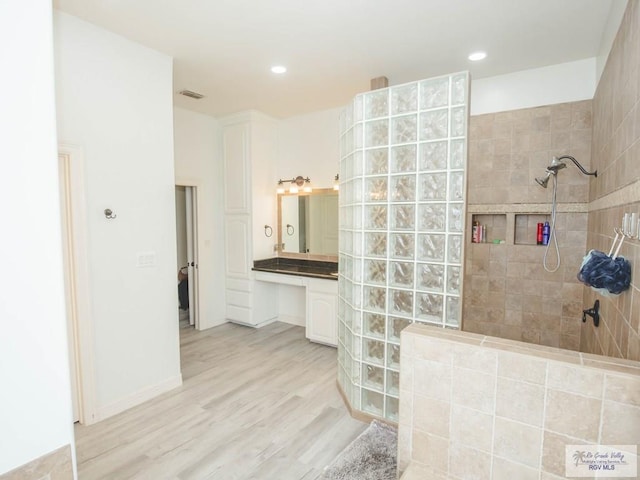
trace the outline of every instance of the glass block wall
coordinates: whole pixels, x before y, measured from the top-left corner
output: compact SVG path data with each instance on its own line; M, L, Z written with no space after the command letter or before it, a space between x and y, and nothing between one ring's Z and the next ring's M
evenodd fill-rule
M341 114L339 301L339 366L338 381L353 409L394 421L398 418L400 331L414 321L455 329L460 324L466 187L465 175L468 114L468 73L464 72L359 94Z

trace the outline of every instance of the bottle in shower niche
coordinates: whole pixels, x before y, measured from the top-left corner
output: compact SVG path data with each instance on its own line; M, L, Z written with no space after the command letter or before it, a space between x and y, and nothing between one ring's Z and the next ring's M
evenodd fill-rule
M542 245L543 243L543 223L537 223L537 245Z
M472 230L472 243L479 243L479 237L480 225L478 221L474 221L473 223Z
M543 226L542 243L544 245L548 245L550 236L550 226L547 220L544 224Z

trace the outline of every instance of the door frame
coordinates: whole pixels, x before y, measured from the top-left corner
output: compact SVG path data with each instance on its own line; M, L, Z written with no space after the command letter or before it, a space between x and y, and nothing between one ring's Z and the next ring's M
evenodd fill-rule
M192 187L192 217L193 253L195 265L189 274L192 272L195 278L195 282L189 281L189 288L193 290L194 307L193 311L194 319L194 328L200 331L200 287L199 268L198 264L199 260L200 243L199 226L199 219L198 215L200 203L201 181L190 178L176 177L174 182L176 187ZM188 309L192 309L191 303Z
M75 376L78 388L77 393L79 423L87 425L98 422L97 412L95 370L93 344L93 327L91 317L91 297L88 252L88 229L85 181L84 173L85 169L84 153L81 146L61 143L58 147L58 162L64 162L66 167L65 184L58 187L65 195L66 215L69 221L66 226L69 241L64 241L63 246L68 252L68 263L69 285L65 285L65 295L69 295L72 312L67 312L67 325L69 329L69 354L75 353L75 364L70 370L70 374Z

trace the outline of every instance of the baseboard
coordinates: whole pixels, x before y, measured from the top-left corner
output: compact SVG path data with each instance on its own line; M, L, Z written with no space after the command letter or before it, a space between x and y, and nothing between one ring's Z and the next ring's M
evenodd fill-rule
M297 326L305 327L306 325L306 319L303 317L292 315L286 315L280 314L278 317L278 321L289 324Z
M182 377L181 374L169 378L155 385L144 388L110 404L97 409L96 416L96 421L100 421L115 415L154 398L162 394L182 385Z
M385 418L373 415L359 410L353 409L348 399L339 382L336 379L336 386L339 393L351 417L359 421L366 423L371 423L374 419L394 427L398 429L398 423L392 421Z

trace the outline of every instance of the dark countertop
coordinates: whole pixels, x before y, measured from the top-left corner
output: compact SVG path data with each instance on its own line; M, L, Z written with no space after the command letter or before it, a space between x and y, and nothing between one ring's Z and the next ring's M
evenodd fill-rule
M335 280L338 280L338 262L332 262L301 259L275 257L269 259L259 260L255 260L252 270L291 275L311 277Z

